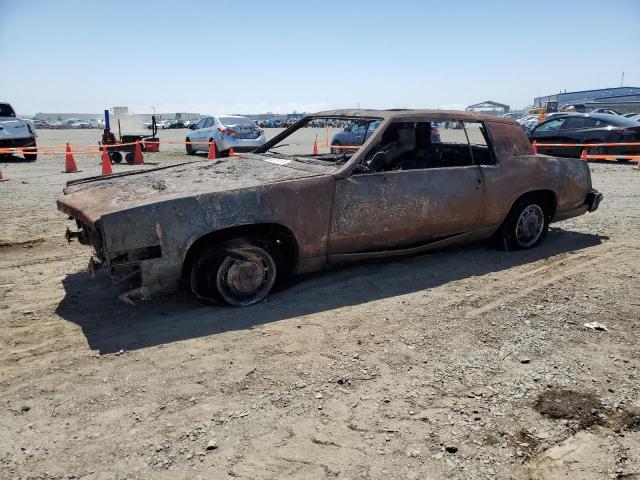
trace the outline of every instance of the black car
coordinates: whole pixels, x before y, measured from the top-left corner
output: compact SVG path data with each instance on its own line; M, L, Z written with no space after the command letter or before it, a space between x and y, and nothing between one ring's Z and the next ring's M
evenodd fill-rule
M551 119L539 124L531 131L530 136L531 141L535 140L539 144L611 143L640 143L640 126L638 122L620 115L597 113L584 114L580 113L568 113L562 116ZM640 154L640 146L628 146L588 147L586 152L590 155L618 155L623 156ZM555 156L580 157L583 147L542 147L538 146L538 153Z

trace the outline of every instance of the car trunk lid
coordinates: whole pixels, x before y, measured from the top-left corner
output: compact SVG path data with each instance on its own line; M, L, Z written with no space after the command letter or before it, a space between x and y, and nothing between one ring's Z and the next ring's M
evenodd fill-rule
M247 120L238 120L236 121L231 121L224 124L224 130L230 132L235 132L236 138L241 139L254 139L259 137L260 133L260 129L256 125L251 122Z

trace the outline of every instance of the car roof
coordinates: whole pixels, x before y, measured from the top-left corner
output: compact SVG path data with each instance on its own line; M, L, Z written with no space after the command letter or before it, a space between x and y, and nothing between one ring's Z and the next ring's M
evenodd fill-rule
M387 110L365 109L338 109L319 112L307 115L307 118L321 118L325 117L346 118L357 118L361 117L366 118L397 119L418 117L422 116L437 119L454 119L476 121L487 121L512 124L516 124L515 120L489 115L478 114L470 112L451 110L429 109L391 109Z
M630 119L621 115L601 113L569 113L565 115L562 118L578 117L582 117L593 118L601 120L608 122L617 126L637 126L636 123L638 123Z

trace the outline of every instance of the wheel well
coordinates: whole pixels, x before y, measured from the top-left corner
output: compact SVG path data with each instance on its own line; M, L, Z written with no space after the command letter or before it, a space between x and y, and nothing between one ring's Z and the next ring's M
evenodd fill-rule
M241 237L258 239L267 244L277 264L280 275L285 277L293 273L298 257L298 244L294 234L285 226L273 223L259 224L244 225L217 230L206 234L197 239L189 248L185 257L182 270L182 278L185 282L189 277L193 263L201 252L209 246L228 240Z
M528 192L522 195L515 200L512 206L516 204L515 203L524 198L534 198L540 201L548 216L549 220L553 219L557 206L557 198L555 193L551 190L542 189L544 190L537 190Z

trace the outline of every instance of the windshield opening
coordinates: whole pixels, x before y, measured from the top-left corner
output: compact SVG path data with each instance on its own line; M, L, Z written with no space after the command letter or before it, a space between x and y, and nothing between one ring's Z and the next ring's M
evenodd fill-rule
M350 119L325 117L327 118L311 118L304 121L294 130L274 144L269 143L264 147L259 149L258 152L276 156L288 157L296 161L326 165L341 165L354 155L373 134L383 121L378 118L356 118Z

